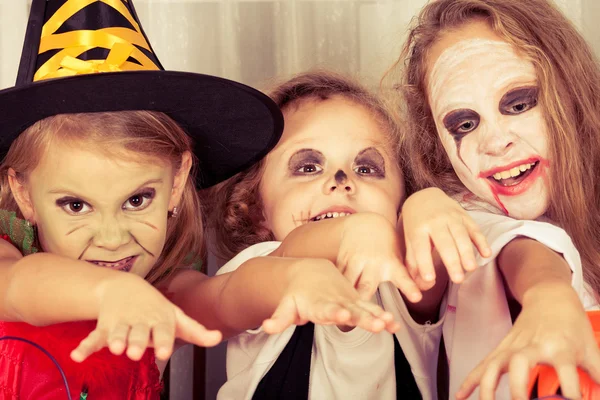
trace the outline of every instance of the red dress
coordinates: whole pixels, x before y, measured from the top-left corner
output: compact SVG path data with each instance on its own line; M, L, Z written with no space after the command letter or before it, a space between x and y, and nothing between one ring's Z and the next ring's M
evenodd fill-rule
M161 388L158 369L156 365L153 350L148 350L139 362L132 361L125 356L114 356L106 348L94 354L80 364L70 360L70 353L95 327L95 321L80 321L53 325L45 327L36 327L23 323L0 322L0 336L15 336L31 340L45 349L54 357L66 375L72 399L79 400L83 388L87 386L88 400L127 400L159 400ZM35 400L57 400L68 399L64 383L58 368L41 350L27 343L11 340L1 340L0 345L0 400L30 399Z

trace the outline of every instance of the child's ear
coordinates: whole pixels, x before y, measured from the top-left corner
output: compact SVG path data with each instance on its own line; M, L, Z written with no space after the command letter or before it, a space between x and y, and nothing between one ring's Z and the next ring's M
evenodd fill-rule
M190 152L187 151L182 154L182 160L181 165L179 169L176 173L174 177L173 187L169 204L169 211L173 211L173 208L178 206L180 202L181 198L187 182L192 165L192 158Z
M25 219L35 225L35 214L28 188L23 182L18 179L15 170L9 167L8 174L8 180L11 191L16 202L24 218Z

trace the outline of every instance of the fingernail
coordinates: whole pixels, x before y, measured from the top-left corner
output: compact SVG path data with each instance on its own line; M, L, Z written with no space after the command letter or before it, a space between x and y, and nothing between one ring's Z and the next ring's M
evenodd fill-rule
M452 278L454 282L458 282L462 281L463 277L464 277L462 273L455 273L457 274L453 274Z
M434 278L434 274L430 273L426 273L428 274L425 274L424 279L427 281L432 281Z

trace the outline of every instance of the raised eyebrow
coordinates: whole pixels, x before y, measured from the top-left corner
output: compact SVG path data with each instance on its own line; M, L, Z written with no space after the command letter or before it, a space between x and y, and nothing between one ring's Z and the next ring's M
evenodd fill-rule
M288 163L289 167L293 167L300 159L308 158L312 158L315 162L322 162L325 158L323 154L319 151L314 149L306 148L304 149L300 149L290 156Z
M511 90L505 94L501 99L499 103L499 109L501 110L517 101L517 100L525 98L533 99L534 97L536 100L540 89L536 86L532 86L528 87L522 87Z
M479 119L479 114L473 110L467 109L458 109L460 110L455 110L449 113L444 117L443 122L444 126L449 130L453 128L462 121L472 119Z

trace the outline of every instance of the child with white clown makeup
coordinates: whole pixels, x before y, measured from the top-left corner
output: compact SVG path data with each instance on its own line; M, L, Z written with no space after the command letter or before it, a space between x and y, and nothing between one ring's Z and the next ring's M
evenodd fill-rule
M411 165L416 187L438 186L458 200L480 226L492 248L492 258L478 258L479 269L468 275L462 285L450 284L442 309L444 323L443 334L449 366L450 397L492 399L525 399L528 372L537 362L552 365L557 371L563 395L572 399L580 396L576 367L581 367L600 383L600 353L584 310L596 309L600 284L600 183L595 177L600 168L600 72L591 50L567 19L548 0L440 0L431 2L422 10L396 66L404 78L401 85L408 114Z
M229 340L227 352L227 381L219 392L219 399L399 399L437 399L436 376L441 326L438 320L439 306L448 281L448 273L455 283L475 267L473 243L484 257L490 252L476 225L459 204L434 187L413 194L404 184L402 135L384 103L351 79L326 71L302 73L271 90L271 96L283 111L285 126L282 138L264 160L215 189L212 222L220 257L229 260L220 270L220 274L238 270L250 263L281 266L307 259L318 260L326 267L334 265L358 290L365 300L370 299L392 314L398 324L387 324L387 332L376 334L365 329L307 324L297 320L298 327L289 327L278 312L259 329L249 330ZM313 289L321 292L331 282L323 282ZM404 257L413 268L408 270L403 266ZM408 271L423 278L414 281ZM432 241L437 251L432 258Z

